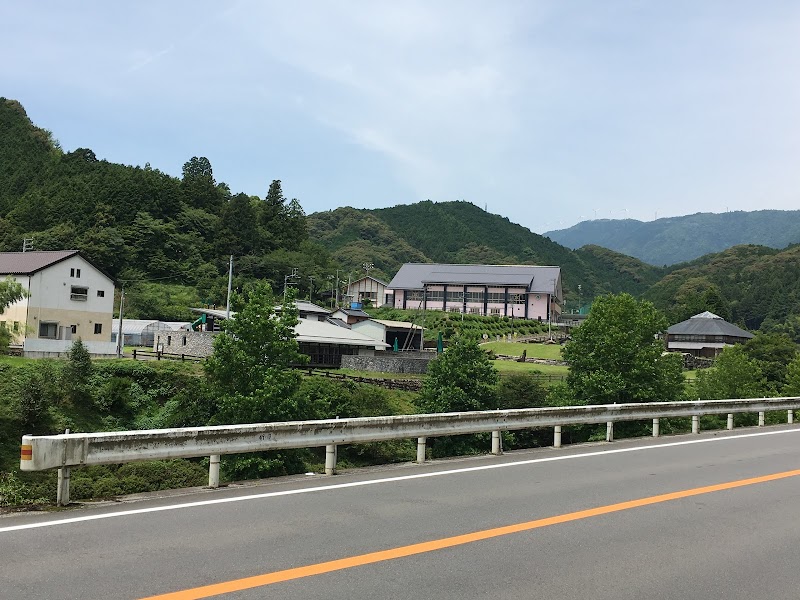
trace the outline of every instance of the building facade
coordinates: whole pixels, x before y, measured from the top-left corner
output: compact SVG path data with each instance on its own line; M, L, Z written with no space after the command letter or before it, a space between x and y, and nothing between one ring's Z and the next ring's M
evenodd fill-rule
M717 315L707 311L694 316L687 320L669 327L667 331L666 342L668 351L680 352L698 357L715 358L725 347L740 343L745 343L755 335L726 321Z
M389 284L387 291L387 302L396 308L411 309L439 310L488 316L492 315L544 321L557 321L560 316L563 296L560 267L550 266L507 265L466 265L405 263Z
M0 253L0 278L10 277L22 285L28 296L8 307L0 316L0 326L10 330L12 334L12 344L21 345L26 356L57 356L66 352L76 338L80 338L93 355L114 355L116 350L110 340L115 286L113 280L74 250Z
M347 286L345 296L350 302L354 302L363 305L369 305L375 307L383 306L388 303L386 296L387 283L370 276L366 276L356 281L352 282Z

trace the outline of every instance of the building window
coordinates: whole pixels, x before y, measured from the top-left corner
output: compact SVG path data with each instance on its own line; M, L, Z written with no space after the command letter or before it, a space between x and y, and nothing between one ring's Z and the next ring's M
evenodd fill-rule
M491 309L490 310L490 314L495 315L500 315L501 312L499 308L493 308Z
M513 303L514 304L520 304L524 305L525 303L526 298L524 294L510 294L509 297L509 302Z
M448 303L453 302L463 303L464 299L464 291L448 291L446 295L447 301Z
M461 308L457 306L451 306L453 307L448 307L448 311L452 313L459 313L461 312Z
M505 293L501 292L490 292L488 295L488 303L495 303L493 304L501 303L505 303Z
M469 303L484 303L484 291L468 291L466 295L466 301Z
M71 290L70 299L77 301L88 301L88 288L86 287L71 286Z
M58 323L50 322L41 322L39 328L39 338L48 339L58 339Z
M80 278L81 276L81 271L80 269L76 269L76 278Z
M182 339L182 345L185 346L187 345L187 336L184 335Z
M167 346L171 346L171 336L167 336Z
M427 292L427 301L438 302L443 302L444 298L444 290L431 290Z
M72 334L76 334L77 332L77 325L71 325L70 328Z
M480 314L480 309L476 307L472 307L468 309L469 314L476 314L474 315Z
M405 293L405 297L407 301L418 301L422 300L422 290L407 290Z
M104 297L104 290L97 290L97 297Z
M102 324L100 323L95 323L94 326L94 334L101 334L102 332Z
M13 330L14 332L18 332L19 330L19 323L18 321L14 321L13 326Z
M70 277L74 277L75 275L75 270L76 269L72 268L70 270Z

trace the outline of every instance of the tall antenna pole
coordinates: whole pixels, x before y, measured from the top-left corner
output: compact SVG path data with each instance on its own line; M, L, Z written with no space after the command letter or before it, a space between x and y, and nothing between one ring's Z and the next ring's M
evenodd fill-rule
M227 292L226 313L226 320L230 319L230 303L232 287L233 260L233 255L230 255L229 270L229 275Z

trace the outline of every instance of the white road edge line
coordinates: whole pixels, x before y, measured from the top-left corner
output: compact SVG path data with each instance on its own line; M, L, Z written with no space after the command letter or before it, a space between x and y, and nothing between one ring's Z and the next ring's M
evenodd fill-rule
M717 442L773 435L800 433L800 429L772 431L665 443L639 447L610 449L579 454L563 455L486 465L392 477L370 480L297 489L199 501L170 505L121 511L4 527L0 527L0 533L31 529L149 513L199 507L236 502L318 492L442 476L550 462L586 458L641 451L662 449L688 445Z

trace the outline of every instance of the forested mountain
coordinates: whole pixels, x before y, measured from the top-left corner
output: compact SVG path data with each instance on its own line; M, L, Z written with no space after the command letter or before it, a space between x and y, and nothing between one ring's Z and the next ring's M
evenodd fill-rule
M297 282L306 290L310 283L308 276L322 278L329 270L325 249L308 241L305 215L298 201L284 198L280 181L272 181L264 198L232 193L226 184L215 181L210 161L198 156L186 161L180 180L150 167L133 167L100 160L87 148L64 152L48 131L33 126L20 103L0 97L0 251L21 251L24 238L32 239L34 250L78 249L110 275L125 282L131 304L130 316L177 319L189 317L184 307L202 302L221 303L225 302L228 254L236 257L237 287L244 286L252 278L267 279L279 290L286 274L296 267L305 279Z
M0 251L21 251L24 239L32 240L35 250L77 249L125 286L130 317L180 320L189 318L187 307L203 303L223 305L226 296L228 255L235 255L235 288L246 289L257 279L266 279L279 292L286 276L296 269L298 276L291 281L308 298L313 284L315 301L321 301L319 290L330 290L338 269L340 277L363 274L363 262L376 266L372 274L389 280L404 262L512 263L562 266L569 310L601 293L624 291L649 298L676 322L707 309L755 330L785 331L800 342L800 245L779 250L763 246L739 246L667 269L653 266L600 245L586 245L575 251L467 202L420 203L375 210L346 208L305 216L298 201L285 199L279 179L266 184L264 198L233 193L226 184L215 180L210 162L201 156L186 161L180 179L150 167L126 166L98 159L90 149L63 150L49 132L32 125L20 103L0 97ZM665 219L661 222L684 222L683 246L692 241L691 224L708 219L725 224L748 218L759 235L769 230L773 245L788 237L797 212L764 211Z
M644 296L666 312L673 324L704 310L710 310L726 319L740 324L752 330L785 332L800 343L800 244L783 250L750 245L734 247L720 253L706 256L677 268L648 290Z
M691 260L710 253L720 252L734 246L747 244L762 245L778 249L800 242L800 211L763 210L751 212L738 211L719 214L704 213L645 222L630 219L620 220L601 219L582 222L567 229L548 232L543 234L556 242L571 248L578 248L590 244L602 246L640 259L652 265L670 265Z
M375 265L377 275L390 279L404 262L429 262L557 265L562 267L565 289L571 305L577 307L578 300L589 300L596 294L624 291L640 294L664 274L664 270L645 264L638 260L603 248L595 247L572 251L498 215L493 215L470 203L461 201L436 203L426 202L372 210L359 210L347 207L310 215L307 221L311 237L327 246L335 262L354 266L368 261ZM577 285L581 285L580 299Z

